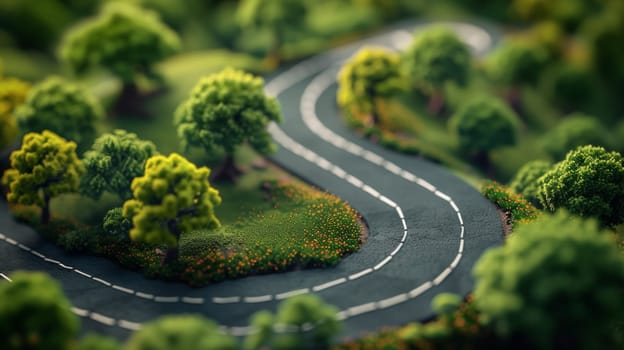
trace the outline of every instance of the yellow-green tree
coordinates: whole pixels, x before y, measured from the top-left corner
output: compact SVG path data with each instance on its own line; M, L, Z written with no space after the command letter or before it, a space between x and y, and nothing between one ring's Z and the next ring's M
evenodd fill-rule
M14 114L15 109L25 101L27 94L30 88L30 84L15 78L0 77L0 150L1 150L10 145L18 135L18 129L16 120Z
M382 48L364 48L359 51L344 65L339 74L339 88L337 98L339 105L343 108L352 108L361 113L371 114L373 124L377 124L379 120L377 109L377 100L381 98L389 98L404 89L404 78L401 73L400 66L400 58L398 54L390 52Z
M214 213L214 207L222 202L217 190L211 187L208 178L211 171L205 167L198 168L182 156L174 153L168 156L157 155L147 160L144 175L134 179L131 186L133 197L124 203L123 210L123 215L132 220L133 226L130 232L131 238L136 241L141 241L153 244L164 244L168 246L167 254L164 262L168 263L178 259L178 242L181 234L197 228L207 229L219 227L220 223Z
M40 133L30 133L25 135L23 139L21 149L14 151L10 157L11 168L4 173L1 183L8 185L9 191L7 197L9 202L27 205L36 205L42 208L41 219L41 224L48 224L50 217L50 200L54 197L64 193L77 192L81 176L84 172L84 168L76 153L76 144L61 137L49 131L44 131Z

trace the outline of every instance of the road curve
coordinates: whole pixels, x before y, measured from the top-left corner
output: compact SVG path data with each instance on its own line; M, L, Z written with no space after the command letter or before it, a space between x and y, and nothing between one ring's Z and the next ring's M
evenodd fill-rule
M84 318L83 328L124 338L142 323L164 314L179 313L200 313L221 323L224 330L236 335L244 335L252 331L247 325L249 315L260 309L274 309L280 300L302 293L316 293L341 310L337 316L345 321L344 336L353 336L388 325L397 325L431 316L430 301L439 292L469 293L473 286L470 270L484 250L502 242L502 229L496 209L475 190L442 168L420 159L392 152L357 137L341 123L335 103L335 77L337 66L363 45L403 47L410 39L414 24L403 24L386 33L302 62L269 80L266 90L280 99L285 120L281 126L271 125L270 130L281 149L272 158L310 182L346 200L362 214L369 224L370 238L360 251L346 258L337 267L321 270L310 270L244 278L198 289L182 285L150 280L100 258L66 255L56 247L42 240L31 229L10 220L5 203L0 204L0 278L17 269L46 271L61 282L74 307L73 311ZM456 22L453 26L478 56L490 49L495 38L487 30ZM429 24L422 23L415 28L423 28Z

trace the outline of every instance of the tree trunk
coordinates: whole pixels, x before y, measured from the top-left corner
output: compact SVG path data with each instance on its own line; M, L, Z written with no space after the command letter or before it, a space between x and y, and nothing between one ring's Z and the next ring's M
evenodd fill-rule
M270 70L278 68L281 63L281 49L283 41L280 34L278 32L274 32L273 38L271 46L269 50L267 58L265 60L265 66Z
M143 98L136 83L132 82L130 83L123 83L122 90L118 97L114 107L115 114L119 116L129 116L145 118L150 117L143 107Z
M445 105L445 98L443 92L436 90L431 95L428 104L428 108L427 106L428 111L431 115L438 116L443 112Z
M474 155L474 160L477 166L484 170L485 173L488 178L494 178L494 174L489 155L487 151L477 151L479 152Z
M165 255L162 261L162 265L169 265L172 263L177 261L179 257L179 248L177 244L175 247L168 247L166 251Z
M235 183L238 178L244 172L239 168L237 167L235 163L233 154L229 153L228 152L220 164L214 169L209 179L214 182L228 182Z
M49 223L50 219L50 197L46 194L44 194L44 204L41 211L41 219L40 223L43 225L47 225Z
M523 119L524 119L524 109L522 103L522 96L521 89L516 87L511 87L508 91L506 95L506 99L508 104L517 115Z
M167 222L167 226L171 234L175 236L176 245L172 247L167 247L166 253L160 265L168 265L172 263L177 261L179 257L179 240L181 233L178 224L179 219L175 218Z
M373 98L371 113L371 119L373 126L380 126L380 119L377 107L377 102L375 98Z

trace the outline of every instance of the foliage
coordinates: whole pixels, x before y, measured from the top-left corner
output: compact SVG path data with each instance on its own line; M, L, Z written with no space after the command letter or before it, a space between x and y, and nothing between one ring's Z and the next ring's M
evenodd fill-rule
M593 18L584 29L584 35L591 49L593 66L598 73L609 85L609 87L617 91L624 89L624 66L620 63L624 61L624 46L620 44L624 41L624 4L617 1L613 1L608 12L607 10L603 15Z
M594 117L581 114L574 114L567 117L554 128L544 135L543 146L547 153L550 154L555 161L559 161L565 158L566 154L577 147L586 145L601 146L611 149L611 144L608 131L600 124L599 120Z
M384 20L394 20L419 13L425 5L424 1L414 0L397 0L393 1L379 0L351 0L356 7L368 7Z
M624 258L607 232L601 232L593 220L584 221L562 211L553 216L543 216L533 223L520 226L504 246L487 251L475 266L474 272L477 282L474 296L481 314L482 321L492 326L499 335L506 337L520 337L529 340L528 348L577 348L582 349L613 348L611 333L613 322L619 319L624 311L624 300L620 297L624 292Z
M64 295L59 284L43 273L21 272L16 272L10 275L12 282L0 282L0 335L4 349L8 350L29 349L37 350L60 349L68 349L78 331L79 325L78 319L70 312L70 303Z
M95 142L89 151L85 153L83 161L86 169L86 173L81 182L81 192L93 198L98 199L104 191L116 194L124 201L132 197L131 186L132 180L143 173L146 160L156 154L156 147L152 142L139 139L136 134L127 132L123 130L114 130L113 132L102 135Z
M101 234L101 229L99 228L84 227L72 231L66 232L58 236L57 243L60 246L67 252L74 253L86 252L92 249L96 241L97 236Z
M218 227L220 223L214 214L214 207L220 204L221 199L217 190L211 187L208 178L210 171L207 167L198 168L183 157L175 153L168 156L154 156L147 160L144 176L136 178L132 183L133 198L125 202L123 208L123 215L133 221L133 227L129 234L133 240L146 242L152 244L165 244L170 247L177 246L180 234L199 228L209 229Z
M484 196L495 204L508 215L508 219L510 224L515 226L518 223L530 222L537 218L538 212L535 207L519 194L515 193L511 190L493 181L484 181L481 188L481 192Z
M252 326L258 328L259 332L248 337L245 343L247 349L258 349L268 344L271 349L322 349L328 347L331 339L341 329L341 323L335 318L338 310L334 307L324 303L321 298L314 294L304 294L287 299L278 306L277 314L273 315L265 311L261 311L252 317Z
M79 176L85 171L75 152L76 146L75 142L69 142L54 133L44 130L42 134L30 133L24 136L21 149L13 152L11 156L11 168L4 173L2 182L10 187L7 197L9 202L42 207L42 223L46 224L49 219L49 202L51 198L63 193L74 192L78 189Z
M236 148L246 141L257 151L264 154L274 151L274 145L270 135L266 129L270 121L281 122L281 113L276 99L265 94L263 79L241 71L229 68L218 73L202 78L193 89L189 98L179 106L176 112L174 121L184 148L187 149L191 146L198 146L204 148L210 155L223 151L232 155Z
M121 350L121 346L115 338L102 336L95 334L88 334L80 340L77 350Z
M513 179L509 182L509 188L515 192L520 194L534 205L538 206L540 205L538 197L538 190L540 183L538 180L547 172L552 168L552 163L541 160L535 160L527 163L520 168Z
M400 58L398 54L392 53L382 48L364 48L357 52L342 68L339 74L339 89L337 95L338 104L343 108L354 108L360 112L376 115L376 99L391 97L404 89L403 78L400 69Z
M296 0L244 0L239 2L239 6L237 15L238 20L242 27L255 29L262 28L269 30L272 36L271 53L277 59L279 59L279 53L284 43L287 33L299 31L305 22L307 11L307 6L304 1Z
M471 295L464 302L456 296L451 294L442 294L435 297L433 303L436 309L441 307L437 318L427 323L411 323L403 327L394 329L384 329L378 332L342 344L334 349L341 350L366 350L389 349L409 349L420 350L443 349L497 349L508 348L497 339L492 336L491 332L479 323L479 314L475 307L475 303Z
M442 89L447 83L455 83L459 85L464 85L468 79L471 62L470 52L464 43L449 29L442 27L438 27L417 33L412 44L405 52L405 62L407 71L413 84L419 87L429 93Z
M494 149L504 146L514 145L516 141L516 136L518 125L518 119L514 112L501 102L496 99L488 97L478 97L467 101L449 120L449 127L456 137L460 148L468 154L486 153Z
M538 195L543 206L550 211L554 211L560 208L565 208L574 214L584 217L596 217L603 225L615 225L624 222L624 160L618 152L608 152L603 147L587 146L582 146L573 151L569 152L564 160L557 164L540 179L542 183L538 191Z
M49 130L69 140L75 141L80 146L84 146L92 141L95 134L95 128L94 124L103 114L102 109L98 101L83 88L58 77L50 77L35 85L29 92L23 105L17 108L15 114L21 133L39 132Z
M537 82L543 70L547 57L547 53L543 48L529 42L519 41L509 41L504 43L489 55L486 62L486 69L491 77L505 85L512 86L533 85Z
M127 218L123 216L122 208L115 208L108 211L102 221L102 226L104 233L108 235L113 241L120 242L129 241L130 238L129 233L132 228L132 221Z
M97 17L90 19L68 31L63 41L60 51L60 56L75 72L79 74L96 67L101 67L108 70L127 84L132 84L140 76L153 79L158 77L154 70L154 65L163 59L177 52L180 48L180 44L177 34L161 23L156 13L148 10L144 10L124 2L112 2L103 8Z
M0 33L10 36L10 42L23 49L45 51L56 42L63 29L81 15L89 12L99 4L99 0L86 1L78 0L2 0L0 4Z
M0 150L1 150L10 145L18 135L18 131L17 122L14 115L15 109L25 101L28 92L30 88L30 84L21 80L14 78L1 77L0 73Z
M199 316L187 315L177 315L173 316L167 316L146 324L138 331L133 334L124 349L129 350L235 350L239 348L237 342L233 337L224 334L218 329L217 324L212 321Z
M592 10L597 10L599 1L591 0L511 0L511 9L514 15L523 20L532 21L548 20L555 21L570 31L576 30Z
M559 64L546 74L546 93L554 103L565 109L577 109L583 107L591 98L593 93L592 88L593 85L591 72L587 68L576 65L568 64Z

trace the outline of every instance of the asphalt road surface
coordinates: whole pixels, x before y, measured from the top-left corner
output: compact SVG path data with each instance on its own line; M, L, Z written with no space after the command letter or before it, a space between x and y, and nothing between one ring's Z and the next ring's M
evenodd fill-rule
M432 316L431 299L440 292L451 292L464 295L474 288L471 273L474 264L486 249L501 244L503 239L501 222L495 207L474 189L442 167L416 157L395 153L357 136L341 123L335 100L335 77L340 64L362 46L373 45L399 49L410 42L412 33L431 24L423 22L396 25L382 34L304 61L269 78L266 91L279 98L285 119L282 125L269 127L280 149L272 158L286 168L313 184L346 200L363 215L370 228L369 238L360 251L347 257L337 267L249 277L200 288L191 288L186 285L145 279L140 273L128 271L103 258L70 255L40 238L32 229L11 220L4 202L0 202L0 277L6 279L11 272L18 270L45 271L61 283L73 306L72 310L82 318L83 329L125 338L143 323L165 314L198 313L215 320L223 326L223 330L241 337L253 330L247 326L251 313L263 309L275 310L279 301L298 294L315 293L341 310L337 316L345 322L342 336L357 336L384 326L398 325ZM498 36L491 30L465 23L449 23L471 47L476 56L491 50Z

